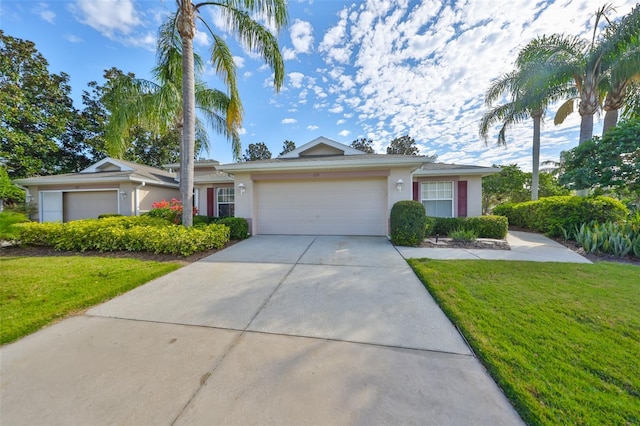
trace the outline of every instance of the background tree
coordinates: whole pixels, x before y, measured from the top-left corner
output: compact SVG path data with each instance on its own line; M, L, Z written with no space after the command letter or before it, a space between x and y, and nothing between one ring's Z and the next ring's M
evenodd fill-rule
M73 117L75 112L69 95L68 74L50 74L48 70L48 62L37 50L34 43L6 35L0 29L0 159L5 165L11 179L71 171L59 166L61 150L60 146L63 136L67 130L67 124Z
M25 191L19 188L11 182L11 181L5 167L0 164L0 207L9 205L13 205L25 202Z
M623 121L606 133L602 138L596 137L571 150L562 152L560 162L560 182L571 188L579 187L609 193L620 199L631 198L633 203L638 203L640 199L640 119L636 118L627 121Z
M499 204L510 202L523 202L529 200L531 195L532 173L522 171L517 164L492 166L503 169L500 173L490 175L483 178L482 183L483 192L482 197L482 202L483 214L490 214L494 207ZM551 173L542 172L539 176L539 193L541 197L560 195L568 195L570 191L560 185L557 178Z
M353 141L350 146L354 148L369 154L371 154L375 153L373 146L372 147L373 142L371 139L361 138Z
M296 149L296 147L295 142L289 140L285 140L283 144L283 148L279 155L280 156L281 156Z
M258 142L260 143L253 144L253 143L249 144L243 156L243 161L253 161L270 159L272 158L272 154L264 142Z
M229 48L223 37L216 35L200 14L201 9L207 6L215 7L225 20L228 32L232 33L245 47L261 56L274 72L274 86L278 91L284 82L284 64L276 38L268 29L253 18L258 17L268 23L278 31L287 24L288 16L285 0L252 0L221 2L213 2L205 1L195 4L190 0L176 0L177 8L175 27L180 36L182 46L182 78L183 126L181 150L180 190L184 207L182 217L183 226L191 226L193 222L193 191L195 128L195 83L193 41L196 33L196 20L200 20L213 39L211 58L213 68L226 86L230 100L227 110L227 131L231 133L242 125L242 107L237 88L235 64Z
M386 151L387 154L407 155L411 155L415 156L419 154L419 150L414 139L408 135L404 135L406 136L399 137L392 140Z

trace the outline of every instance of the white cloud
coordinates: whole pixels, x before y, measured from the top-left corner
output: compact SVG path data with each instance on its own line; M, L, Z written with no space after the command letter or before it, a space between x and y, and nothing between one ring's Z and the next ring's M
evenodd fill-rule
M298 19L296 19L290 29L290 36L296 54L300 53L307 54L311 53L313 50L314 37L313 36L313 27L309 22Z
M206 47L210 46L212 42L211 41L208 34L205 32L201 31L197 31L193 41L194 43L195 44L201 46Z
M293 124L297 123L297 120L293 118L286 118L281 121L282 124Z
M332 113L338 113L342 112L344 108L340 105L335 105L335 106L329 109L328 111Z
M291 60L296 58L296 54L295 49L287 48L289 47L284 47L282 50L282 54L283 60Z
M314 131L320 128L318 127L320 126L314 125L309 125L308 127L307 125L307 130Z
M248 78L252 76L253 74L252 72L248 71L247 71L243 73L243 77L246 78Z
M83 39L77 36L71 34L67 34L63 37L65 37L65 39L72 43L79 43L83 42Z
M245 65L245 58L237 56L233 56L233 59L235 64L237 68L243 68Z
M337 119L336 125L340 125L345 123L347 121L343 119L339 119L338 121Z
M247 132L246 128L242 127L243 128L238 129L238 133L239 135L243 135L247 133Z
M344 137L345 137L352 133L348 130L343 130L339 132L338 135Z
M138 26L142 24L141 18L132 0L77 0L71 7L79 21L95 29L107 37L113 39L116 33L124 35L128 35Z
M305 75L299 72L290 72L292 73L288 73L288 76L290 81L293 88L300 88L302 87L302 83L305 76Z
M51 9L50 11L48 4L43 2L39 2L41 3L37 3L36 7L32 9L34 13L38 15L42 19L54 25L56 15Z

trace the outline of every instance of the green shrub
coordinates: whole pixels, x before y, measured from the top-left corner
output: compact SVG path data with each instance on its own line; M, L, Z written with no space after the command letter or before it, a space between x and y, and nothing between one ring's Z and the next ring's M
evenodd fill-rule
M583 224L594 222L604 223L608 221L615 222L624 221L630 211L620 202L612 198L604 196L590 197L566 196L559 196L555 197L548 197L535 201L497 206L493 212L508 217L509 224L554 236L563 236L562 229L573 229Z
M28 222L28 218L25 214L9 211L0 212L0 241L11 241L17 238L19 229L15 225L19 223Z
M455 242L472 242L477 240L478 236L478 231L474 229L470 229L458 228L448 233L448 237L452 238Z
M222 218L215 218L215 223L228 226L230 230L230 239L235 240L242 240L247 238L249 233L249 227L247 219L236 217L224 217Z
M428 216L425 219L425 236L435 235L434 228L435 230L436 220L438 218Z
M595 222L588 224L584 224L574 229L573 235L577 243L588 253L604 253L611 254L618 257L624 257L628 255L640 257L640 225L632 218L625 223L609 222L602 224Z
M426 212L424 206L419 202L411 200L403 200L395 203L391 209L390 220L391 240L393 244L403 246L419 246L424 239L426 222Z
M196 215L194 216L193 217L193 226L200 226L207 225L211 223L216 223L212 220L216 218L202 215Z
M434 222L431 232L427 235L448 235L453 231L458 229L467 230L473 230L477 232L479 238L505 239L508 229L508 221L506 217L494 215L487 215L489 216L445 218L428 218L426 219Z
M112 217L120 217L124 216L122 214L114 213L104 213L106 214L102 214L98 215L98 219L100 219Z
M227 226L214 224L196 228L187 228L171 224L164 219L147 216L133 217L122 217L80 220L66 223L26 223L18 225L20 230L16 241L24 245L44 245L53 247L58 250L81 251L93 250L102 251L115 251L124 250L187 255L212 248L222 248L229 241L229 230Z
M484 238L503 239L506 237L508 230L508 220L505 216L491 215L486 216L470 217L466 218L465 224L465 228L474 230L478 232L478 238Z

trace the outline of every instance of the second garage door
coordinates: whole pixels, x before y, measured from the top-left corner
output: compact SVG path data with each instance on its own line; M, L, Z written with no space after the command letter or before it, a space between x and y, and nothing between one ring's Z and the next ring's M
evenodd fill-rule
M63 216L64 222L75 220L91 218L97 218L99 214L110 213L118 213L118 190L109 190L107 191L87 191L67 192L63 193Z
M257 182L254 188L257 192L257 230L259 234L337 235L387 235L387 178L372 178L370 179L337 180L275 181Z

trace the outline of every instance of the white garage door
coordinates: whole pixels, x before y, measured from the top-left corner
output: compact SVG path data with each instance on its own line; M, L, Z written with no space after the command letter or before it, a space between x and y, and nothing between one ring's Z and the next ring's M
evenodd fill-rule
M118 191L89 191L67 192L63 193L63 213L64 222L75 220L91 218L97 218L99 214L112 213L118 213Z
M258 182L255 188L257 192L257 230L259 234L339 235L386 235L387 221L387 199L386 178L372 178L370 179L345 180L276 181Z

